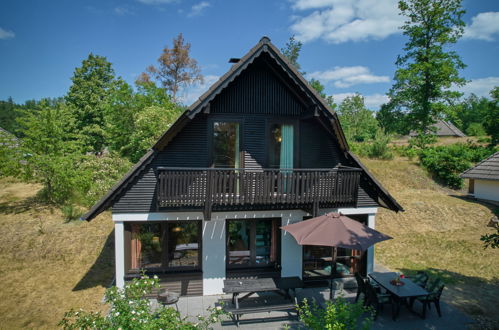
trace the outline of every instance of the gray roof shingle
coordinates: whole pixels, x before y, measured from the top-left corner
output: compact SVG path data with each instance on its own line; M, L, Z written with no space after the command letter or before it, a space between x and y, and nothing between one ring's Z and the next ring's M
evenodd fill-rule
M475 166L462 173L460 176L463 178L475 179L494 180L499 180L499 152L496 153L484 160L479 163Z

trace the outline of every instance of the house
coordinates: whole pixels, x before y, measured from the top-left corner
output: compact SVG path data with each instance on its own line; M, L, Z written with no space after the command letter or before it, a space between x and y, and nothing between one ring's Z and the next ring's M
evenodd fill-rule
M481 200L488 201L499 204L499 152L496 153L464 172L460 175L462 178L469 179L469 194L474 197Z
M244 276L299 276L307 280L317 279L331 272L338 278L351 277L355 271L370 272L373 267L373 248L366 252L337 249L337 269L331 269L332 249L328 247L298 245L292 236L280 230L281 226L333 211L338 211L374 228L376 214L379 207L401 212L401 207L350 151L336 114L267 38L263 37L245 56L235 62L227 73L186 110L118 184L82 217L89 220L110 207L115 227L116 283L120 288L141 269L161 276L161 280L186 294L222 294L223 279Z
M443 137L447 136L456 137L465 137L466 135L454 125L449 121L445 121L441 119L439 119L431 126L435 128L435 135L438 136ZM418 134L415 132L410 132L409 136L415 136Z

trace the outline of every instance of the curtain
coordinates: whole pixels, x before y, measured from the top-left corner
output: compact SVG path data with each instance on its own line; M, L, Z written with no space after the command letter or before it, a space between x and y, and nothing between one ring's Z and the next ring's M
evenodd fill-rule
M273 219L272 221L271 236L271 241L270 258L270 262L276 262L277 260L277 244L279 231L279 227L278 220Z
M289 169L293 168L293 156L294 142L293 125L282 125L281 130L281 134L282 138L280 154L280 169Z
M131 269L140 269L141 267L141 243L139 238L140 230L140 225L138 224L132 224L131 226L132 230L131 249Z

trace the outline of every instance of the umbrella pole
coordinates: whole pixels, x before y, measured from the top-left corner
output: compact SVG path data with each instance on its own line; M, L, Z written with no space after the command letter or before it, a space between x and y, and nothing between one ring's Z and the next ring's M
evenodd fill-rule
M333 286L334 276L336 273L336 269L337 269L336 265L337 249L336 247L332 247L332 261L331 265L330 284L330 300L334 299L333 298Z

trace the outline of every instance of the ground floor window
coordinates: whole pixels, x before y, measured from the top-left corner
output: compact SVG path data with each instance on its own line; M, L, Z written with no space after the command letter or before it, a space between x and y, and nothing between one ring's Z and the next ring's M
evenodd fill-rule
M130 239L127 241L130 246L129 252L130 270L136 270L142 269L149 270L165 270L200 269L201 265L201 221L167 221L161 222L142 224L133 224L129 225Z
M255 220L227 220L227 268L258 267L271 266L275 265L278 260L279 224L281 219L259 219Z

